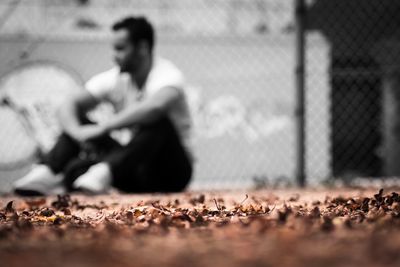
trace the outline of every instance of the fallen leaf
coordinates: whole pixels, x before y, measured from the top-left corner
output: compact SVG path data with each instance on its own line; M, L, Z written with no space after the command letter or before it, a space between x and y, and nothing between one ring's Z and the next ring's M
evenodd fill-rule
M11 202L8 202L5 209L6 213L14 213L15 211L13 207L13 201L9 201Z

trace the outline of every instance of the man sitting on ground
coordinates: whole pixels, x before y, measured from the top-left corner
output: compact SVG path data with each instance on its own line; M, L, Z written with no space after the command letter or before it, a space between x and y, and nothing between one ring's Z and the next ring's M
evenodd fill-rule
M85 85L86 90L66 101L59 111L60 121L63 131L52 150L45 156L42 162L14 184L15 193L23 195L42 195L51 194L61 183L68 190L77 190L93 193L105 193L112 186L126 192L171 192L184 190L192 175L192 160L189 143L191 122L182 73L168 60L153 57L154 31L150 23L143 17L128 17L113 25L113 42L115 59L117 66L90 79ZM111 103L116 113L104 123L93 124L85 114L101 103ZM124 145L114 140L115 133L122 130L128 131L131 137Z

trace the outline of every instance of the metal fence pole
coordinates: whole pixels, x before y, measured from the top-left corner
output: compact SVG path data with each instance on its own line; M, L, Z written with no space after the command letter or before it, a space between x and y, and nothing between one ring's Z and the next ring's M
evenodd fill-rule
M306 183L306 178L305 167L306 162L305 158L306 156L305 137L305 18L306 12L304 0L295 0L296 33L296 67L295 71L296 77L296 109L295 111L297 127L297 155L296 178L299 186L304 187Z

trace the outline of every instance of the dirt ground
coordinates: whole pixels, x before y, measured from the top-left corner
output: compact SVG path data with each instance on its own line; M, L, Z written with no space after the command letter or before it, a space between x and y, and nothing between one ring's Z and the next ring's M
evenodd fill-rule
M323 267L336 266L400 266L400 203L399 188L386 188L382 191L377 188L340 188L334 189L301 189L222 192L191 192L179 194L127 195L114 194L91 197L80 195L71 195L42 198L21 198L10 196L0 198L0 252L1 266L174 266L291 266Z

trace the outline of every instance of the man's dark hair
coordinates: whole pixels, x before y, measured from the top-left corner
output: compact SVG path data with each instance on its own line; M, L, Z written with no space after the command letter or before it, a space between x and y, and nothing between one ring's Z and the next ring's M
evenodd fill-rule
M148 42L151 51L154 45L154 30L152 26L146 18L142 17L127 17L115 23L112 27L112 31L117 31L122 29L126 29L129 33L130 39L134 45L138 43L138 42L143 40Z

